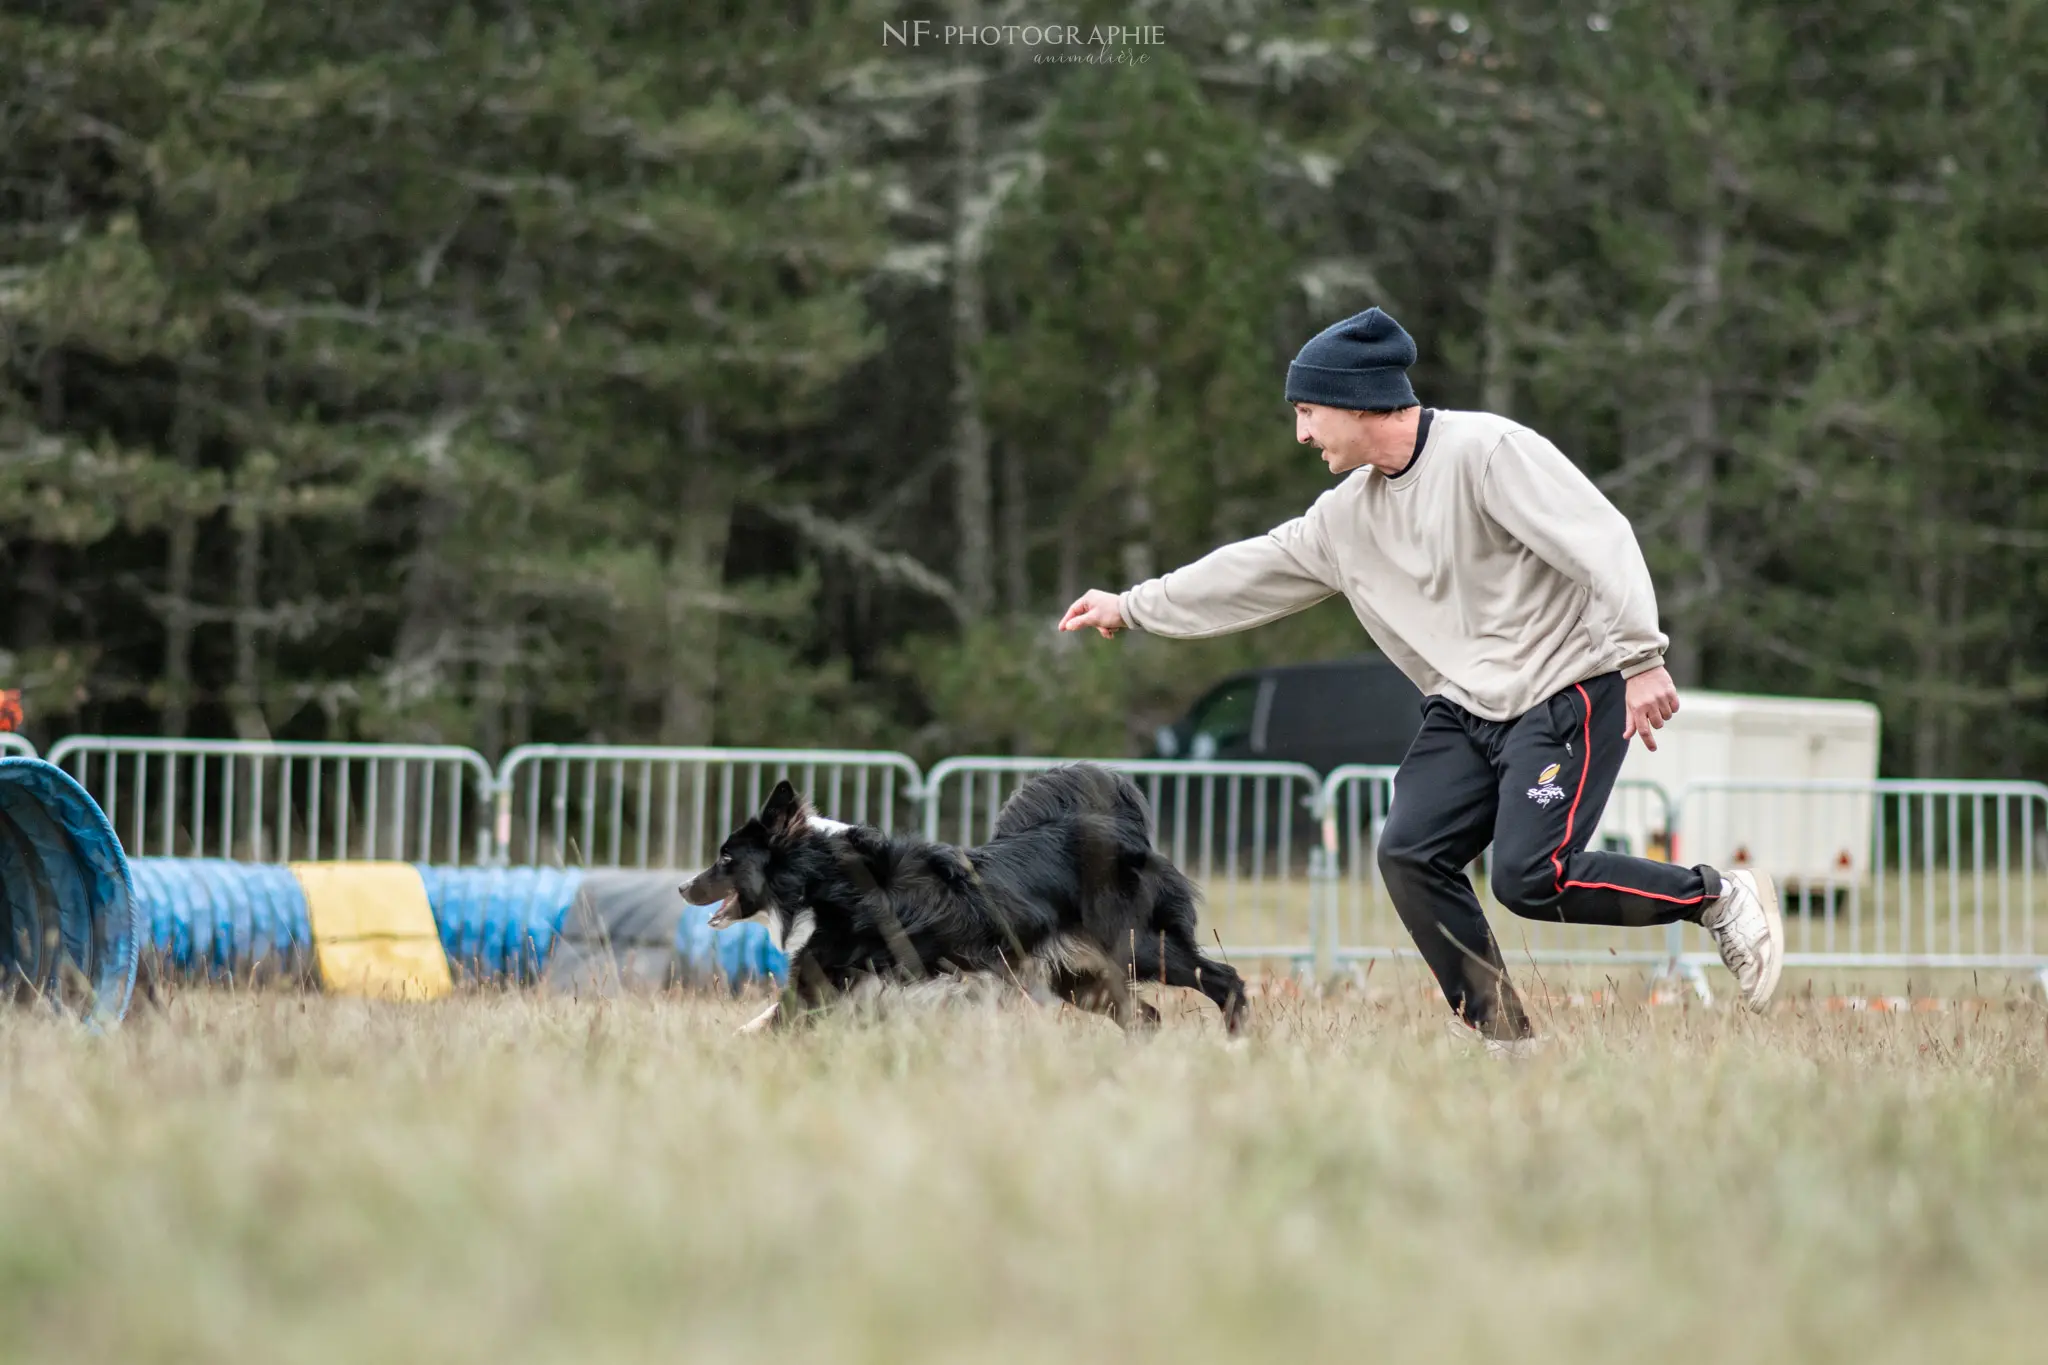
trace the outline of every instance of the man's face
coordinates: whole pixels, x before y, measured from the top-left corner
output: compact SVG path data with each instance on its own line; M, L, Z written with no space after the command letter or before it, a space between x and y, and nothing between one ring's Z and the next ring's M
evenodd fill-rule
M1366 423L1371 415L1312 403L1295 403L1296 439L1300 443L1318 448L1330 473L1342 475L1367 463L1369 441Z

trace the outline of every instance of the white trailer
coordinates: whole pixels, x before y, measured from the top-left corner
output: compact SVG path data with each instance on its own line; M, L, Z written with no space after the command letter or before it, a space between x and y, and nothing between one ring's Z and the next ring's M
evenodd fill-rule
M1877 707L1861 701L1763 696L1682 690L1680 711L1657 734L1657 752L1632 740L1619 780L1654 782L1677 802L1688 783L1713 778L1741 785L1692 800L1683 812L1663 810L1641 790L1618 789L1596 833L1594 846L1728 869L1751 865L1771 872L1790 889L1848 883L1868 875L1873 847L1873 803L1869 788L1818 792L1771 791L1773 784L1819 780L1868 784L1877 778L1880 717Z

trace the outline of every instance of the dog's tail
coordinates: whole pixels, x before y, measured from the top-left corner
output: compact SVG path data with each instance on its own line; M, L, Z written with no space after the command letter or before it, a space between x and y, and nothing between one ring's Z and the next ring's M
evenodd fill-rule
M1014 835L1039 824L1066 817L1096 817L1109 819L1117 826L1119 840L1150 848L1152 840L1152 811L1143 793L1128 776L1095 763L1061 764L1029 779L1007 800L997 815L994 836Z

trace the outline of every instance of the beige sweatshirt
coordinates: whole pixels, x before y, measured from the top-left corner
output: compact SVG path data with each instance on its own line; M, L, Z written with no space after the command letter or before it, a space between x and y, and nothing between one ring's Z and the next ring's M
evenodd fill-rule
M1362 467L1319 498L1307 513L1261 536L1222 547L1191 564L1121 594L1121 616L1132 627L1167 637L1200 638L1244 630L1297 612L1341 592L1379 649L1427 695L1442 695L1482 718L1507 721L1575 683L1618 669L1628 677L1661 665L1667 637L1660 632L1651 576L1627 519L1550 441L1507 419L1489 414L1438 410L1416 460L1396 478Z

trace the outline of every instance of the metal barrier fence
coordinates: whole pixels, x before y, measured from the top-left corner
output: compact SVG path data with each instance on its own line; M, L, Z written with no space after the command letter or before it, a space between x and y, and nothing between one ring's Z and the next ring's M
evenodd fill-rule
M1322 789L1323 865L1328 871L1314 955L1320 972L1375 959L1419 959L1411 937L1381 883L1377 859L1379 839L1394 798L1395 767L1346 766L1332 771ZM1491 848L1472 863L1476 890L1508 962L1625 964L1661 967L1671 962L1672 944L1646 931L1527 920L1501 908L1490 889ZM1672 842L1674 807L1662 787L1650 782L1620 782L1593 834L1592 846L1641 856L1664 857Z
M1678 827L1684 859L1730 869L1753 865L1773 872L1785 892L1789 965L1809 967L2016 970L2048 970L2048 785L2038 783L1898 780L1800 783L1718 780L1692 783L1682 793ZM1716 961L1702 930L1675 925L1674 941L1688 963Z
M1315 878L1320 859L1321 776L1305 765L1255 762L1209 763L1169 760L1093 760L1131 776L1148 798L1154 815L1156 843L1202 888L1204 935L1215 934L1228 957L1305 960L1311 957L1318 892ZM1069 760L1046 758L963 757L946 759L933 767L924 784L925 836L971 845L991 837L1001 805L1027 778Z
M488 818L494 776L480 754L454 746L180 740L76 735L55 744L47 757L78 780L100 804L131 856L219 856L259 862L352 858L486 864L492 856Z
M909 757L893 752L538 745L513 749L500 765L496 782L496 849L501 863L619 868L702 868L729 833L759 811L776 781L787 776L825 817L903 832L917 827L921 773Z
M34 757L38 756L36 748L26 737L14 732L0 732L0 756L13 756Z

